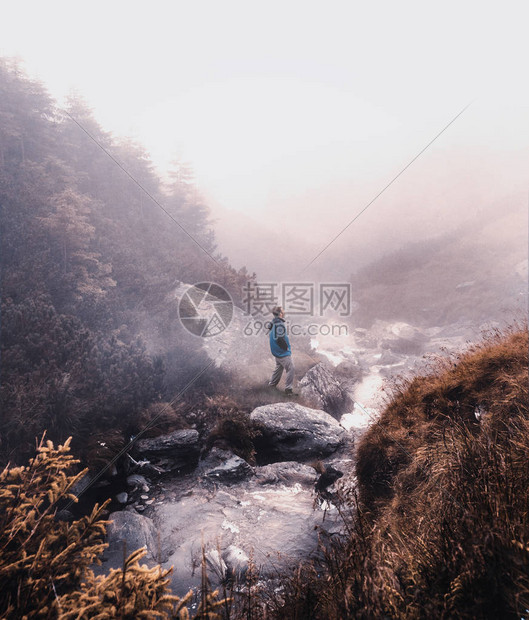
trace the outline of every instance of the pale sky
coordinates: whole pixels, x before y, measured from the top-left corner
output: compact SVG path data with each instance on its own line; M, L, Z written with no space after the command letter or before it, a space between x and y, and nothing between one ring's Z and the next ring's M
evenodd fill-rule
M5 0L0 3L0 55L21 57L29 74L41 79L59 102L74 88L88 100L103 128L144 143L161 172L175 157L192 165L199 189L211 205L258 217L279 208L301 231L327 238L351 218L471 100L473 104L398 183L387 198L409 200L416 183L421 194L441 183L451 202L464 203L466 196L500 195L526 187L529 168L528 2L445 1L327 2L179 1L43 1ZM459 180L453 188L447 187L443 173ZM326 213L325 231L321 225L321 214Z

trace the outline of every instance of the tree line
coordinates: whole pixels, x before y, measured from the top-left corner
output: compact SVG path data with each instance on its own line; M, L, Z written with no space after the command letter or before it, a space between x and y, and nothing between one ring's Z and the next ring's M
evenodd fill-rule
M214 280L228 289L236 301L249 275L245 269L236 271L217 250L208 209L196 191L187 167L177 164L168 182L163 182L142 145L118 138L101 128L87 104L79 97L70 96L65 109L60 109L39 82L28 78L12 61L0 59L1 387L1 414L0 462L19 460L34 452L35 439L45 428L51 440L63 441L72 434L74 439L117 429L124 434L134 431L130 423L152 404L170 399L207 360L198 341L180 328L175 305L167 296L179 284ZM212 390L215 378L211 372L201 379L204 390Z

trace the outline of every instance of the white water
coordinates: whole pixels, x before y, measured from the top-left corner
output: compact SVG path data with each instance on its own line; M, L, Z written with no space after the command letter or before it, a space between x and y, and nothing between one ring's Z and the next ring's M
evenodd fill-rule
M378 367L372 366L369 370L369 374L365 375L359 384L355 388L353 396L356 404L365 409L372 409L377 410L381 405L383 383L384 379L380 374Z
M209 495L197 489L193 494L176 502L166 502L156 510L155 519L161 541L167 555L163 567L174 566L172 584L175 594L185 594L190 587L198 587L200 583L200 568L203 546L207 552L234 546L253 558L255 564L265 575L290 565L295 565L316 550L318 545L318 527L323 525L324 514L322 510L315 510L313 490L297 484L290 486L281 485L265 486L252 482L246 484L220 488ZM337 511L329 505L325 514L325 527L331 525Z

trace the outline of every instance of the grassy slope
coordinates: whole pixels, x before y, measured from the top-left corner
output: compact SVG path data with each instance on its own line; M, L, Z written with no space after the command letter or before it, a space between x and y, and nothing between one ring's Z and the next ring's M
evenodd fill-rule
M528 348L527 330L492 335L489 340L455 360L443 361L434 374L413 379L399 389L380 419L365 436L358 451L357 472L362 503L373 516L373 533L369 549L381 570L372 587L381 606L407 616L516 617L529 602L529 477ZM480 422L475 415L477 406L484 414Z
M529 442L528 337L527 328L514 328L491 334L480 344L458 357L440 360L426 374L395 385L393 397L379 419L363 437L357 450L358 510L345 520L348 535L327 545L322 564L303 566L287 585L287 594L276 608L276 618L521 618L529 607ZM342 507L346 512L354 498L346 497ZM476 411L482 414L478 422Z

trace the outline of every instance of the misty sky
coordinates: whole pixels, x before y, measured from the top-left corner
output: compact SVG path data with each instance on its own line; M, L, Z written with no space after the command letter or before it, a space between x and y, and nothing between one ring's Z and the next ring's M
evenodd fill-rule
M40 78L59 101L75 89L87 99L103 127L117 134L132 136L144 144L162 173L174 158L190 163L195 170L198 187L218 217L225 217L226 209L244 214L272 229L277 212L292 232L319 247L331 238L471 100L473 104L346 234L343 243L375 243L374 230L386 229L389 240L431 233L461 218L470 220L496 200L527 201L529 160L529 85L527 79L528 38L525 2L312 2L120 2L7 1L0 5L0 55L21 57L30 75Z

